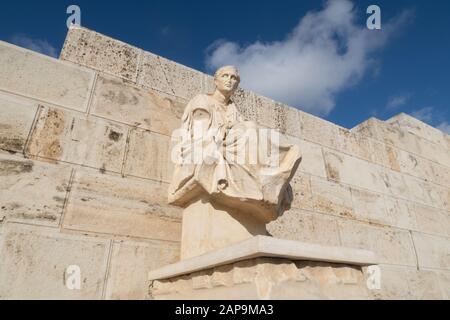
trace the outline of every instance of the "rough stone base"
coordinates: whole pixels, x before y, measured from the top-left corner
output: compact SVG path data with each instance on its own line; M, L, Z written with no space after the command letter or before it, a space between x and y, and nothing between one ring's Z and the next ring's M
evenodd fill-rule
M366 277L362 267L322 262L295 261L277 258L255 258L201 271L186 275L163 280L155 280L150 283L150 297L159 300L199 299L216 300L220 299L229 300L242 300L251 299L255 300L276 299L371 299L370 292L366 286Z

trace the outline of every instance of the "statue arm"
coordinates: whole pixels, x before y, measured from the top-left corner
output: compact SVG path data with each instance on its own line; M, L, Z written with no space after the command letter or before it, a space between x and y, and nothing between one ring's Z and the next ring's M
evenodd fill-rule
M200 121L207 122L211 115L205 103L203 95L197 95L188 102L190 103L187 104L182 117L182 125L185 130L190 131L193 129L194 122Z

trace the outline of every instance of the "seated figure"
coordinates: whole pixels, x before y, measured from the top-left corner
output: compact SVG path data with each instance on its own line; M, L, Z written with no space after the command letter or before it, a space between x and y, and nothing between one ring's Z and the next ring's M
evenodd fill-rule
M237 69L232 66L226 66L217 70L214 77L215 89L213 94L198 94L187 104L182 119L182 127L177 132L177 145L172 154L172 158L176 163L173 177L169 190L169 203L184 207L202 197L219 204L249 212L267 222L275 219L285 210L289 208L292 200L292 191L289 184L301 160L299 148L295 145L284 144L279 142L281 135L275 130L261 127L254 122L243 120L231 98L240 83L240 77Z

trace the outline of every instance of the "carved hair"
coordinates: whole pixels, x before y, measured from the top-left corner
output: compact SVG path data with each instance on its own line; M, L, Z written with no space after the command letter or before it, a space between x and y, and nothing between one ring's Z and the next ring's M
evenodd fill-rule
M228 65L229 66L224 66L218 69L217 70L214 75L214 77L215 79L219 77L221 74L227 70L231 70L236 74L238 82L240 83L240 77L238 69L234 66Z

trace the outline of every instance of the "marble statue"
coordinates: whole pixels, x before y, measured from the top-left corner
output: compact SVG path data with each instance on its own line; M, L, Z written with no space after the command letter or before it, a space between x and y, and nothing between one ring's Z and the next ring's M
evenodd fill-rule
M289 208L292 200L292 192L289 184L301 160L299 146L280 143L280 136L277 131L261 127L254 122L244 120L240 115L237 108L232 100L232 96L239 86L240 78L238 70L232 66L226 66L217 70L214 77L215 91L211 94L199 94L188 103L182 117L182 124L177 137L177 145L172 155L176 164L171 184L169 188L169 203L186 208L195 208L197 219L207 219L198 215L200 211L211 211L221 210L230 214L253 235L261 233L261 228L252 231L252 224L249 220L259 220L263 225L275 219L285 210ZM188 219L184 214L183 219L183 233L185 233L185 224ZM195 205L198 200L202 203L201 207ZM207 203L210 209L203 207ZM192 222L193 227L199 223Z

